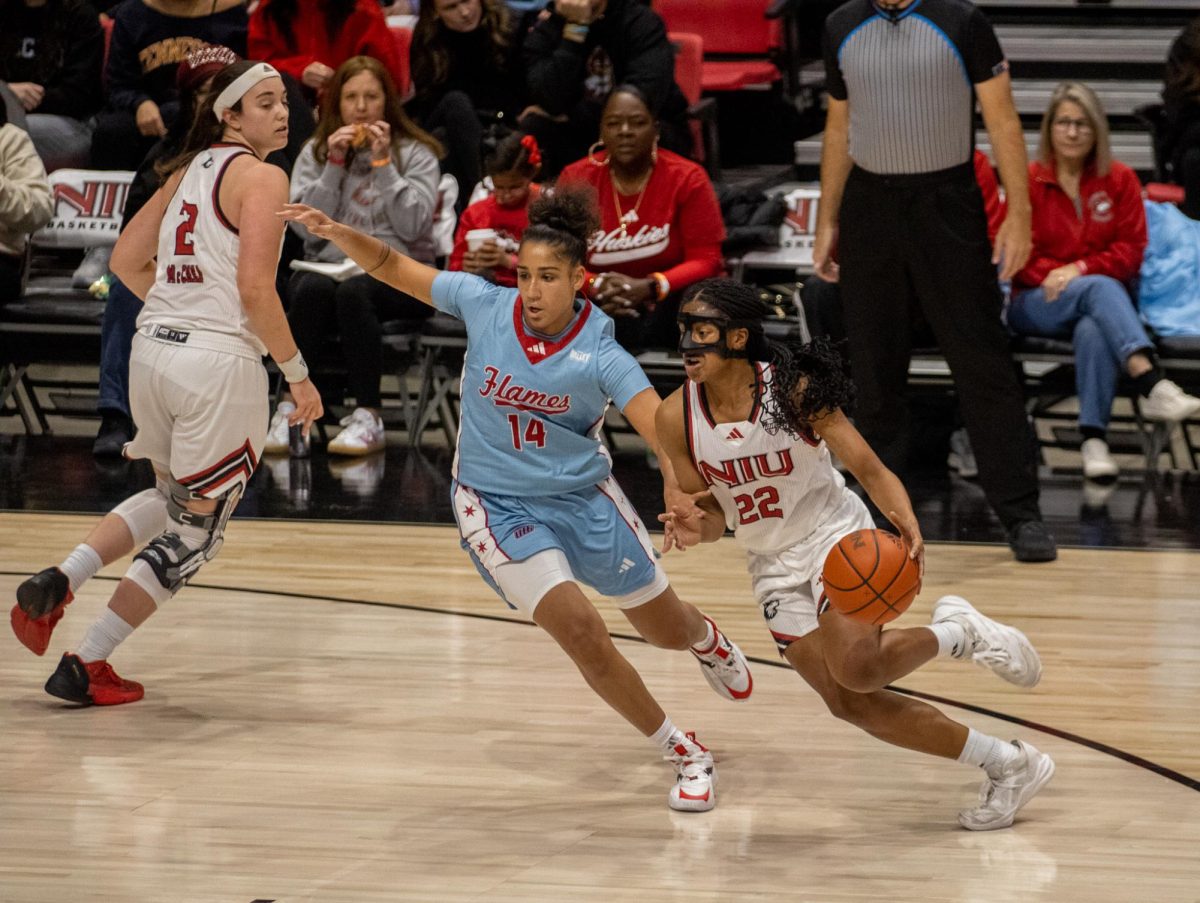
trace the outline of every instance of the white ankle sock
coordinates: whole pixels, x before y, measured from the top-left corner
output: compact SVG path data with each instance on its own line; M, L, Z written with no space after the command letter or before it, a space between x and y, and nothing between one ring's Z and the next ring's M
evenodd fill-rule
M1016 745L982 733L970 728L968 738L957 760L961 763L974 765L983 769L991 776L997 776L1005 765L1018 755L1019 751Z
M685 735L675 727L671 720L668 716L655 733L648 738L658 747L668 753L673 753L676 745L687 740Z
M714 625L708 618L704 618L706 633L704 639L694 644L691 648L695 651L702 654L712 652L716 644L716 637Z
M74 593L103 567L103 563L97 552L86 544L79 544L58 567L67 576L71 591Z
M966 632L961 625L953 621L942 621L928 626L929 631L933 632L938 642L938 658L952 657L961 654L963 646L966 642Z
M134 629L110 608L106 608L88 630L76 653L84 663L108 659L117 647L130 636Z

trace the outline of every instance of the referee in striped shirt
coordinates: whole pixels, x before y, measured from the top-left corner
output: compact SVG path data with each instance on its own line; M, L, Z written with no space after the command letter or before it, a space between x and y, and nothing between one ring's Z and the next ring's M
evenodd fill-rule
M817 275L829 281L840 281L852 367L858 390L855 422L886 465L902 475L908 450L906 388L913 324L923 319L931 328L953 374L963 417L978 462L980 484L1005 528L1018 561L1048 561L1056 557L1055 543L1040 519L1035 446L1001 316L1002 302L996 273L1006 281L1024 265L1031 247L1026 155L1022 129L1013 104L1007 63L989 21L967 0L904 0L887 6L877 0L851 0L827 17L823 39L829 101L821 164L822 195L814 253ZM975 98L979 101L1008 200L1008 214L991 247L983 204L972 166Z

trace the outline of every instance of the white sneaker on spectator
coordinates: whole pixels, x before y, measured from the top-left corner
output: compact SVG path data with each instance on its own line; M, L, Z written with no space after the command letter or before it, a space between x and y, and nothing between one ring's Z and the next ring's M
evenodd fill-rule
M961 660L970 660L992 671L1004 680L1021 687L1030 688L1040 681L1042 666L1037 651L1021 631L986 617L961 596L947 595L938 599L934 606L931 620L933 624L950 620L960 625L965 631L965 643L952 650L952 657Z
M978 477L978 469L975 457L966 430L960 427L950 435L949 444L950 449L947 461L948 465L957 471L959 475L965 479L972 479Z
M1110 453L1109 447L1103 439L1097 438L1089 438L1082 443L1081 450L1082 465L1084 477L1089 480L1100 482L1110 482L1115 479L1119 472L1119 466Z
M386 444L385 431L381 419L367 409L358 407L349 415L341 420L340 424L345 428L328 444L327 449L330 454L361 456L382 450Z
M78 289L88 289L99 279L107 273L112 250L111 245L87 249L82 261L75 271L72 277L72 287Z
M1153 387L1148 396L1140 401L1140 408L1144 417L1154 420L1170 422L1179 422L1200 413L1200 398L1186 394L1179 385L1169 379L1162 379Z
M1055 765L1051 757L1027 743L1018 740L1013 742L1021 751L996 777L989 776L981 786L979 807L959 812L960 825L969 830L979 831L1006 828L1013 823L1016 813L1035 796L1054 774Z
M289 427L288 416L295 411L295 404L289 401L281 401L278 406L270 422L267 436L264 446L264 454L268 455L289 454ZM306 435L303 440L307 452L309 445L309 439Z
M712 754L696 740L694 732L687 732L684 741L673 747L672 753L664 757L676 769L676 782L669 792L668 803L670 808L680 811L707 811L712 809L716 802L715 794L716 772Z

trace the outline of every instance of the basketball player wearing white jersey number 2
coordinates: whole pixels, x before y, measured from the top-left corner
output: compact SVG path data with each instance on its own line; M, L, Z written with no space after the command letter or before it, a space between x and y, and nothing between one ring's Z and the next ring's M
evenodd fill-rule
M836 351L821 342L800 346L767 342L761 321L766 310L751 287L717 278L694 285L685 296L679 317L686 382L657 411L658 436L681 490L694 494L692 504L673 507L663 516L669 549L719 539L728 525L746 550L755 595L783 657L820 695L832 713L888 743L982 767L987 775L978 807L960 812L959 822L971 831L1004 828L1053 774L1051 758L1022 741L1008 743L965 727L927 704L884 688L939 655L974 660L1017 686L1030 687L1039 681L1042 664L1022 632L986 618L959 596L945 596L935 603L932 626L889 630L849 619L823 603L821 573L827 552L847 533L874 526L863 502L848 489L829 457L835 453L899 530L922 571L924 548L915 514L903 485L880 461L841 410L853 394Z
M676 768L667 803L676 810L707 811L716 804L714 757L691 735L678 731L609 636L603 619L576 584L583 581L614 601L633 626L654 646L693 652L713 690L729 700L745 699L753 690L746 659L699 610L677 598L654 555L648 533L611 474L611 461L598 436L608 404L615 402L635 429L655 448L654 417L660 400L635 360L614 341L612 320L580 295L587 245L596 217L589 198L563 190L534 201L519 248L516 289L493 285L472 274L436 271L308 207L290 204L284 213L318 236L332 241L371 275L465 322L468 338L461 388L461 422L453 467L452 500L462 543L483 579L504 601L543 628L570 657L594 691L645 736ZM596 755L592 749L580 746L577 755Z
M293 340L274 284L284 226L274 214L288 197L288 176L262 158L286 144L288 115L283 83L274 69L263 63L237 62L216 74L179 155L164 165L165 183L125 228L112 254L111 270L144 301L130 363L130 399L138 435L125 449L128 458L148 458L154 466L158 484L117 505L59 567L46 569L20 585L10 621L19 640L38 655L44 654L55 626L81 585L103 566L141 547L106 608L74 652L66 653L45 686L48 693L80 705L115 705L142 699L143 685L118 677L107 661L116 647L218 553L226 525L259 459L268 425L267 377L261 357L268 352L280 365L298 405L292 421L307 426L322 414L321 401Z

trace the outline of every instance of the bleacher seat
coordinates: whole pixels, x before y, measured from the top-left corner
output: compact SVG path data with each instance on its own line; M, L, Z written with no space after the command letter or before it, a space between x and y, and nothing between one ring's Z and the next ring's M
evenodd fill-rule
M704 57L701 76L702 90L706 92L725 92L770 86L781 79L781 72L770 57L782 46L782 30L779 20L768 20L765 15L767 7L765 0L655 0L653 7L663 19L669 32L697 34L703 42Z
M702 98L703 41L695 34L671 32L667 37L676 49L675 80L688 103L689 124L693 138L693 157L704 164L710 178L717 180L720 175L719 141L715 101L711 98Z
M403 99L407 98L411 89L410 60L410 54L412 39L412 31L409 27L397 26L390 26L390 30L396 41L399 59L402 67L401 84L396 85L399 96Z

